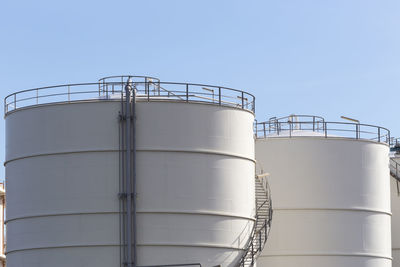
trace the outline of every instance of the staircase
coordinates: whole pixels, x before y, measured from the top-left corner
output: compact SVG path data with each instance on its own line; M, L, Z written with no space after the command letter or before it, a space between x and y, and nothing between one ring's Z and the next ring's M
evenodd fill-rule
M263 174L261 175L256 175L255 178L256 207L256 220L253 227L252 233L250 237L249 241L245 248L245 252L239 262L238 267L250 267L254 266L256 258L258 257L264 247L267 240L268 235L271 224L272 214L272 209L271 196L266 178L267 174Z
M390 172L391 176L397 180L398 181L400 181L400 164L395 161L394 159L390 158L390 162L389 166L390 168Z

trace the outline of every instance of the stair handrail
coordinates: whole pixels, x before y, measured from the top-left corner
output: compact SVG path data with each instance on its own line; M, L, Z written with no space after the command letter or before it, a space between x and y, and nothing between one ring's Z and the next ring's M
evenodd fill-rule
M390 158L389 163L390 173L392 177L398 181L400 181L400 164L392 158Z
M246 244L244 253L240 259L238 265L243 267L246 263L246 259L251 256L251 260L250 267L254 266L255 260L263 249L266 243L271 225L272 217L272 203L270 191L267 180L265 179L259 179L268 176L268 174L263 174L261 175L255 175L256 183L258 178L261 183L262 183L262 187L265 191L267 199L260 206L256 207L256 221L254 222L250 237ZM262 223L261 227L257 228L259 222L259 217L261 208L265 206L268 202L269 204L268 215L264 222ZM258 246L255 250L253 246L257 245L255 241L259 241ZM264 234L264 239L262 235L262 234ZM256 203L257 206L257 200Z

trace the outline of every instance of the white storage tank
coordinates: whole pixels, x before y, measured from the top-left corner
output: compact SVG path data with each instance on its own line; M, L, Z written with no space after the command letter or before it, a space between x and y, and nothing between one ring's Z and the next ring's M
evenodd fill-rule
M400 267L400 181L400 144L397 138L393 143L393 147L391 148L390 169L392 179L391 180L391 199L392 221L392 254L393 260L392 267Z
M259 167L270 174L269 181L273 198L273 206L274 216L268 241L257 263L257 267L322 267L391 267L391 230L390 185L388 162L389 145L385 142L389 139L389 131L384 128L356 123L346 123L326 122L323 118L314 116L291 116L281 118L274 118L264 123L257 123L256 158Z
M254 96L241 91L213 86L161 82L157 79L144 77L130 77L136 94L135 116L136 168L129 171L136 172L136 221L136 237L137 260L134 264L126 262L125 220L121 214L128 204L122 200L130 197L124 192L125 158L124 128L120 124L127 117L119 116L126 99L120 97L128 77L109 77L97 83L62 86L29 90L11 95L5 99L6 143L7 231L7 267L71 267L153 266L196 263L202 266L236 266L248 243L255 219L255 191L254 178L255 170L253 129L254 113Z

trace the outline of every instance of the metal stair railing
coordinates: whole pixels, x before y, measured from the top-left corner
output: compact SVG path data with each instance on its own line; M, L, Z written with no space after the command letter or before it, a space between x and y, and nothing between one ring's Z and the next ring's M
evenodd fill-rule
M400 179L400 164L397 162L392 158L390 158L389 163L390 174L395 180L396 178L397 193L399 197L400 195L400 189L399 185Z
M255 178L256 202L256 218L249 241L245 247L245 251L238 263L238 267L251 267L255 265L255 261L260 254L264 247L266 243L271 225L272 215L272 207L271 196L268 184L266 179L267 173L262 175L256 175Z
M391 176L397 180L398 181L400 181L400 164L396 162L393 158L390 158L390 162L389 166L390 168L390 172Z

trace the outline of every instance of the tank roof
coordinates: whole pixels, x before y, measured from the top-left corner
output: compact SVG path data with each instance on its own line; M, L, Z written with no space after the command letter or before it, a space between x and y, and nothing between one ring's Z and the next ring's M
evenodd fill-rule
M308 115L291 115L280 118L274 117L264 122L256 122L255 127L255 135L257 139L269 138L286 137L337 137L355 139L366 140L390 144L390 131L384 127L366 124L343 122L327 122L322 116Z

